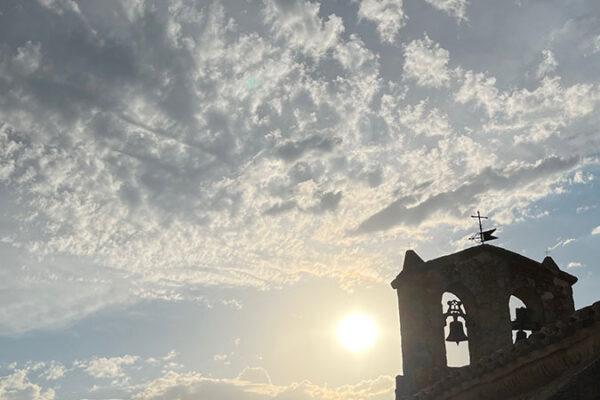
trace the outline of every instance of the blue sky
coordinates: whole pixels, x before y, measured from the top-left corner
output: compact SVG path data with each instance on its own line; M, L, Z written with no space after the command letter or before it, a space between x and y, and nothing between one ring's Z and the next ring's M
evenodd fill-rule
M577 308L598 300L597 248L600 244L600 68L600 5L597 1L487 0L247 0L107 1L33 0L1 2L0 16L0 399L342 399L392 399L394 377L402 368L396 299L389 283L401 269L404 252L410 247L427 260L474 245L468 239L477 226L470 216L480 209L500 238L494 244L541 261L548 251L561 268L580 278L573 291ZM336 339L337 323L351 313L363 313L374 319L379 331L375 346L359 354L348 351Z

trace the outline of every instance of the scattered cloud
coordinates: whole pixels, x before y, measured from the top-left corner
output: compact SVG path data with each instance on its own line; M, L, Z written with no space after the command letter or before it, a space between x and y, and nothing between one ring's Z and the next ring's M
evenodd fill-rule
M484 73L475 73L472 71L466 71L462 85L455 95L456 101L463 104L473 101L476 104L484 109L489 117L492 117L502 109L506 96L499 91L496 86L496 78L488 76Z
M535 76L539 79L555 71L558 65L558 64L552 51L547 49L542 51L543 59L538 68Z
M74 365L86 371L91 376L95 378L121 378L126 376L122 368L124 366L128 366L134 364L139 358L138 356L126 355L121 357L102 358L94 358L88 361L81 362L76 362Z
M46 378L48 380L56 380L63 377L67 371L65 367L60 363L53 361L48 367L42 374L42 376Z
M286 39L286 43L294 48L301 50L316 58L322 57L324 53L338 44L341 34L344 30L342 19L335 15L330 15L325 22L318 15L320 6L318 2L311 2L307 0L266 0L264 12L265 22L271 24L273 33L278 37Z
M418 85L436 87L448 86L450 79L450 73L448 69L449 53L448 51L440 47L439 43L434 43L427 35L422 39L414 40L404 46L404 55L405 59L403 67L404 77L410 79L415 80Z
M394 43L396 36L402 27L405 25L406 17L402 8L403 4L403 0L363 0L359 2L358 20L366 19L375 23L381 42Z
M467 20L466 11L468 4L468 0L424 0L430 4L437 9L447 13L447 14L456 18L459 22Z
M570 238L563 240L559 240L555 245L547 249L550 250L554 250L560 247L564 247L571 243L575 242L575 239L574 238Z
M177 357L179 354L178 352L174 350L170 350L166 355L162 357L162 360L167 361L169 361Z
M588 206L580 206L576 208L576 213L578 214L586 212L590 210L598 208L598 205L590 205Z
M115 2L119 12L108 15L100 2L42 1L2 10L6 22L36 15L35 28L17 35L8 27L0 45L0 151L0 200L6 213L0 229L4 266L0 274L0 288L5 306L0 314L0 334L13 335L37 329L62 327L108 306L150 300L179 302L189 300L240 308L239 302L203 298L198 291L209 286L272 288L296 282L308 274L345 280L349 270L364 279L384 280L395 271L397 254L376 240L426 240L434 223L462 227L460 220L477 201L501 223L535 217L523 210L549 194L566 195L572 183L589 183L591 174L574 172L595 162L586 158L600 149L597 132L600 91L593 70L570 76L566 44L587 38L577 57L591 59L591 44L597 35L593 19L584 19L585 30L574 22L560 25L544 48L525 36L528 60L544 59L544 76L526 87L507 70L494 69L460 47L463 39L439 41L437 32L400 35L408 19L401 1L364 1L352 3L360 21L347 17L348 7L303 0L266 0L246 9L223 2ZM430 5L465 21L468 1L429 1ZM360 30L374 23L380 42ZM389 43L397 44L403 53L386 51ZM448 18L428 9L427 17ZM251 77L258 84L250 91L247 82ZM468 17L476 30L476 14ZM552 59L562 61L554 71Z
M450 215L457 218L464 217L475 205L470 202L482 201L476 197L484 191L492 191L504 197L504 201L508 200L506 197L516 185L524 189L539 180L554 180L554 176L572 168L577 165L578 160L574 158L570 159L549 158L535 165L523 165L517 169L511 169L509 173L488 168L472 178L470 182L460 186L453 190L438 194L407 208L404 198L397 200L361 222L355 232L364 233L388 229L400 224L419 225L432 216L441 214ZM530 192L521 191L518 196L527 196L530 200L544 196L532 188ZM512 203L516 199L510 199L507 203Z
M45 390L40 386L30 381L29 376L28 378L29 369L17 369L8 375L0 377L0 398L4 399L27 400L55 400L55 391L49 388Z
M37 0L0 8L0 203L3 209L0 218L0 335L17 336L30 331L62 328L110 306L150 302L194 302L213 311L238 314L252 311L235 293L209 298L212 289L279 288L313 276L338 279L341 286L367 282L387 282L399 270L399 247L437 243L439 231L452 246L464 233L474 209L483 209L499 226L555 214L552 205L535 203L550 197L561 200L594 187L600 141L598 63L600 40L598 17L561 3L542 7L554 15L534 30L527 14L536 11L525 3L491 2L484 9L466 0L430 0L410 4L397 0L334 1L298 0L152 2L148 1L80 2L72 0ZM392 399L394 377L382 376L351 385L333 386L295 378L283 384L261 367L247 368L235 378L220 378L186 370L176 351L154 357L98 355L69 365L56 362L32 362L0 378L0 398L53 400L76 375L93 382L92 395L142 399ZM209 346L209 366L247 359L264 366L271 357L260 348L242 356L253 341L223 337L236 355ZM569 252L575 239L567 238L553 245ZM597 208L581 200L577 214ZM31 22L26 30L14 25L26 20ZM584 266L573 260L568 268Z
M449 122L448 116L435 107L427 109L427 101L420 101L416 106L408 105L399 113L399 122L417 135L434 136L448 136L453 132Z
M217 379L205 377L196 373L181 374L170 371L159 378L146 384L144 390L133 396L133 400L172 399L189 400L200 398L254 400L281 400L285 399L304 400L345 400L364 399L379 400L393 395L393 389L394 381L392 377L384 376L371 380L366 380L354 385L348 385L335 388L316 385L308 381L282 386L272 384L268 373L262 368L247 368L235 379Z

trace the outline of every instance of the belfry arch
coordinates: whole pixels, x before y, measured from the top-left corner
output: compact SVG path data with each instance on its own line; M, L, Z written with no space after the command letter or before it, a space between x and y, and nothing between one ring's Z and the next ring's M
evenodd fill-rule
M546 322L544 315L544 307L541 294L536 292L535 288L531 287L517 287L511 294L508 300L508 304L511 321L511 325L513 333L513 341L525 338L530 334L539 330ZM511 303L517 305L514 310Z
M469 318L469 313L463 300L453 292L446 291L441 295L442 314L445 318L444 335L445 339L446 363L447 367L460 367L470 364L469 344L467 322ZM459 307L461 315L453 316L446 316L443 314L451 312L453 307Z

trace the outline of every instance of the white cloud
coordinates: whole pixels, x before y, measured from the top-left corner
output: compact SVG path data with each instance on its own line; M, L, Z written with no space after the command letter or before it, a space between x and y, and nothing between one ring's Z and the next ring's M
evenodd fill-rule
M437 87L448 86L450 81L450 74L448 69L449 53L448 51L440 47L439 43L434 43L427 35L422 39L414 40L404 46L404 55L405 59L403 68L404 78L415 80L419 85L426 86Z
M600 34L593 39L593 52L596 53L600 53Z
M322 56L328 50L336 46L344 29L342 19L335 15L330 15L325 22L318 15L320 6L318 2L313 3L307 0L265 0L264 16L267 23L272 24L272 28L276 36L285 38L290 46L317 58Z
M43 390L43 388L36 384L31 382L27 376L29 371L28 369L19 369L8 375L0 377L0 399L21 400L55 400L55 393L53 389L49 389Z
M580 206L576 208L576 212L577 214L581 213L594 209L598 207L598 205L590 205L588 206Z
M179 354L178 352L174 350L170 350L166 355L162 357L162 360L167 361L169 361L177 357Z
M126 376L121 367L134 364L139 358L138 356L126 355L121 357L101 358L96 358L86 361L77 361L74 365L86 371L91 376L95 378L121 378Z
M66 369L63 364L53 361L52 361L48 368L43 372L41 376L45 377L48 380L56 380L61 378L65 376Z
M543 59L538 68L536 72L536 76L538 79L542 78L550 73L555 71L558 65L558 64L552 51L547 49L542 51Z
M375 23L377 27L377 31L382 42L394 43L397 34L405 24L406 18L402 8L403 4L402 0L360 0L359 5L358 16L359 20L366 19Z
M466 70L463 77L463 83L455 95L455 101L463 104L472 102L486 111L491 121L483 127L489 131L496 131L513 132L515 142L541 142L548 139L552 136L560 134L561 130L575 121L590 114L600 100L600 86L592 84L574 84L570 86L563 86L560 77L544 77L537 88L530 90L523 88L508 92L500 91L496 86L496 78Z
M556 244L548 249L549 250L554 250L559 247L564 247L571 243L575 242L575 239L573 238L569 238L564 240L559 240Z
M567 268L575 268L582 267L582 264L578 262L569 262L567 266Z
M49 9L41 9L39 25L19 42L0 45L0 84L7 88L0 100L0 197L7 220L0 235L5 263L0 271L0 333L10 334L63 325L112 304L149 299L168 301L190 300L239 307L238 302L200 298L196 289L207 285L269 288L295 282L308 274L346 279L349 271L381 282L397 271L397 247L393 245L410 239L425 240L434 224L463 225L463 214L479 200L505 224L528 215L523 211L533 202L570 184L562 179L581 167L579 159L598 150L597 117L598 86L592 76L544 77L536 86L524 88L514 76L492 75L477 54L454 53L452 39L443 48L427 36L404 44L403 80L398 76L398 52L381 51L381 44L360 37L360 28L343 35L346 22L316 2L264 0L263 7L229 7L229 3L181 1L160 7L142 1L126 3L123 12L100 20L96 2L76 13L67 10L68 2L44 2L62 10L61 25L51 24ZM397 40L406 19L400 2L355 2L362 19L374 21L384 42ZM406 210L408 223L395 224L393 232L348 237L348 232L391 204ZM462 19L465 2L436 2L437 6ZM57 38L76 30L82 46L68 46ZM459 205L437 206L446 197L461 200ZM532 60L542 49L528 41ZM258 86L249 91L246 81L254 77ZM427 17L447 18L429 9ZM437 214L420 213L432 206ZM552 42L558 59L566 60ZM456 68L449 68L450 52ZM159 23L155 33L147 30Z
M599 235L600 233L600 225L598 226L592 230L591 234L594 235Z
M72 0L38 0L41 5L48 8L61 15L66 11L69 11L79 15L82 14L76 2Z
M452 134L452 128L449 123L448 116L442 113L439 109L435 108L427 109L427 101L422 101L415 106L407 105L399 114L399 121L405 126L410 129L418 135L434 136L438 135L445 136Z
M133 396L133 400L152 400L156 399L167 400L190 400L199 398L216 399L263 400L293 399L302 400L354 400L358 398L363 399L382 400L393 396L394 381L392 377L384 376L371 380L366 380L354 385L349 385L332 388L325 386L319 386L307 381L284 386L273 385L266 371L261 368L247 368L235 379L218 379L205 377L196 373L181 374L170 371L159 378L146 384L143 390Z
M40 66L42 57L41 54L41 44L29 41L23 46L17 48L17 53L14 58L13 61L15 67L18 72L27 75L32 73L36 71Z
M468 5L468 0L424 0L430 4L434 7L456 18L459 22L462 21L467 20L466 14L466 10Z
M247 367L237 376L237 380L251 383L266 384L271 385L271 379L268 373L264 368L258 367Z
M483 107L487 113L488 117L492 117L502 109L506 96L499 91L495 86L496 80L494 77L490 77L483 73L475 73L472 71L466 71L462 85L455 95L455 100L460 103L465 103L473 101L479 106Z

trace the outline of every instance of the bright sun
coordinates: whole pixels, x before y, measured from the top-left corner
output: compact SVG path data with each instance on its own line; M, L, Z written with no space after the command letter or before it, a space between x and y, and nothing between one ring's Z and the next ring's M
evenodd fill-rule
M376 340L377 334L377 330L374 321L370 318L364 315L358 314L354 314L346 317L342 320L338 326L337 332L339 341L348 349L354 351L362 351L372 346Z

